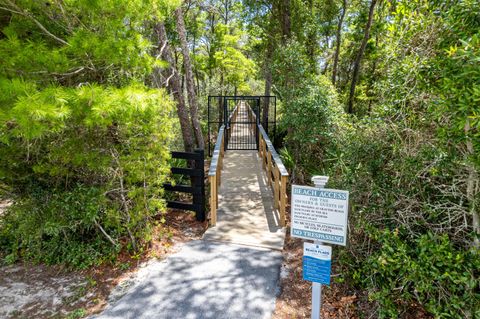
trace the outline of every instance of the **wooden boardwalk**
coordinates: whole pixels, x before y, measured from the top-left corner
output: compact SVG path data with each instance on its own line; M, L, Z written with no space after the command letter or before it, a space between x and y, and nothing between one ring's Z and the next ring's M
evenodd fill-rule
M270 318L275 308L280 272L285 231L282 227L285 223L286 189L288 174L267 135L251 110L240 103L228 123L231 127L225 135L224 125L220 128L209 172L210 190L210 228L206 231L203 240L194 240L183 245L178 252L163 260L153 261L140 270L139 279L120 300L112 304L101 314L94 318L111 319L138 318L257 319ZM256 133L260 133L258 137L259 150L224 150L225 139L233 138L236 143L245 145L250 143L252 135L247 138L244 134L252 134L254 132L253 147L257 148ZM245 115L250 119L245 125Z
M265 171L262 167L261 156L257 150L227 150L223 159L223 169L221 173L221 183L218 188L218 207L216 215L216 226L208 229L204 236L204 240L234 243L244 245L263 247L282 250L285 236L285 229L281 224L279 209L275 207L274 191L270 185ZM248 140L245 134L252 134L240 125L233 125L232 130L232 135L235 139ZM243 122L247 121L247 112L246 107L243 103L239 105L237 120Z

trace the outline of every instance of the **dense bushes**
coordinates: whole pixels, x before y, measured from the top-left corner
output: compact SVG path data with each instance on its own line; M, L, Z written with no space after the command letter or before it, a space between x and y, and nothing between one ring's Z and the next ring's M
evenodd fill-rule
M335 148L336 139L336 135L340 134L340 127L345 125L344 116L335 91L328 80L323 76L319 76L306 81L303 86L296 91L299 95L286 105L284 111L288 116L283 117L281 123L282 129L289 131L286 142L292 151L296 163L299 164L295 169L294 173L297 179L304 179L305 170L310 172L320 170L323 161L327 160L331 155L327 152Z
M388 318L396 317L413 302L421 303L430 313L439 318L478 318L480 304L478 290L478 269L480 269L480 258L472 251L466 251L456 248L446 235L436 235L429 233L413 239L408 239L397 230L393 232L385 229L369 236L380 244L357 268L352 277L359 283L370 290L370 297L380 303L380 316Z
M172 102L163 90L148 89L144 84L152 83L152 72L165 64L153 54L157 38L153 36L153 25L177 5L176 1L100 1L80 0L66 2L8 1L3 4L0 13L0 167L0 190L13 204L0 219L0 255L10 262L24 258L47 263L65 263L82 268L112 257L123 247L140 249L142 242L148 242L152 216L164 210L161 187L168 171L169 150L174 131L172 127Z
M349 254L344 255L343 266L354 282L367 289L371 298L379 302L381 317L396 317L410 307L411 302L423 305L426 310L438 317L466 318L478 316L480 309L478 285L478 272L480 261L478 255L471 246L473 241L468 202L465 195L465 173L454 157L448 155L432 135L432 131L412 130L397 124L366 123L357 126L353 134L347 135L348 141L343 142L342 161L331 166L329 174L334 177L332 185L351 190L352 194L351 228Z
M401 96L389 96L386 105L377 108L367 117L360 119L354 116L347 117L341 109L340 98L324 76L305 75L305 57L294 41L280 51L281 61L278 68L287 70L279 80L284 84L281 126L287 134L284 141L286 148L280 152L292 175L294 182L306 183L313 174L330 175L329 187L349 190L351 195L350 231L348 247L341 252L340 264L350 283L367 291L370 299L378 304L381 318L394 318L404 314L414 305L421 305L430 313L440 318L480 317L480 297L478 283L480 259L472 244L474 240L471 209L473 200L468 196L467 185L472 170L462 155L462 144L444 143L444 137L438 134L440 126L433 121L434 116L425 109L426 100L417 108L401 109L397 104Z
M322 161L316 161L314 157L304 157L308 164L301 164L306 176L321 173L330 176L329 187L349 190L351 195L350 229L348 246L340 255L340 265L352 284L367 290L372 301L378 302L380 316L384 318L394 318L409 310L412 304L420 304L429 312L439 318L466 318L480 315L480 297L478 283L480 257L471 246L474 238L469 213L469 207L465 192L467 174L463 166L458 164L458 159L445 151L433 134L434 130L425 128L413 130L399 123L370 120L356 121L350 126L338 126L329 143L316 144L328 157L319 156L320 152L314 153ZM311 148L311 140L304 138L301 149Z
M161 186L168 172L169 146L172 136L172 103L162 90L152 90L139 85L132 85L122 88L102 87L94 85L85 85L79 88L68 88L51 86L38 91L34 84L3 79L0 83L1 108L0 127L0 182L6 185L15 203L0 223L0 245L8 261L15 261L19 256L49 263L66 263L83 267L109 257L124 244L137 249L139 239L148 239L149 219L163 209L164 205L161 196Z
M418 305L437 318L480 318L479 253L480 244L478 215L479 199L479 83L479 13L477 1L457 2L446 4L433 1L377 3L370 35L361 64L355 96L355 106L349 116L336 111L339 105L348 101L352 79L352 65L365 29L366 2L360 2L361 8L349 3L345 22L349 27L339 27L343 40L340 44L340 62L336 77L337 94L327 89L328 81L310 86L311 79L321 72L329 75L330 52L326 50L324 68L313 72L308 70L308 52L296 41L291 41L277 51L276 72L280 74L275 80L284 102L281 123L287 132L282 156L293 172L295 182L306 183L313 174L330 175L329 187L350 190L351 208L348 246L342 250L339 264L351 284L368 292L369 298L378 305L378 313L382 318L413 317L408 311Z
M326 76L307 73L310 65L304 49L298 41L292 39L284 46L275 52L275 78L281 84L277 89L281 103L279 108L281 120L279 122L280 135L286 135L285 140L286 149L282 151L285 161L291 163L290 167L293 179L301 182L309 178L308 174L314 171L320 171L324 161L331 156L327 153L335 148L336 136L341 133L340 127L346 125L345 116L336 91Z

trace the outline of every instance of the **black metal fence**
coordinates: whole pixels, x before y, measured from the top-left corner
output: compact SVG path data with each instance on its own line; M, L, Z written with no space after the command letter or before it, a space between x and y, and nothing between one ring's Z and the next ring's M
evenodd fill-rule
M253 107L247 101L243 101L238 103L232 113L228 118L226 128L225 150L258 150L258 119L259 107L258 103L253 103Z
M171 152L172 158L179 159L184 159L188 162L193 163L192 168L187 168L171 167L171 174L178 174L190 177L191 185L173 185L170 183L164 183L164 190L191 194L193 199L192 203L189 203L177 201L167 201L167 207L177 209L192 211L196 212L196 219L199 221L205 221L205 186L204 163L204 150L196 150L192 153L186 152Z
M276 131L276 118L277 114L276 109L276 96L208 96L208 139L207 144L209 157L211 156L216 140L216 135L219 130L220 126L227 123L230 115L240 101L243 101L249 105L255 112L258 117L258 121L263 127L272 140L275 141Z

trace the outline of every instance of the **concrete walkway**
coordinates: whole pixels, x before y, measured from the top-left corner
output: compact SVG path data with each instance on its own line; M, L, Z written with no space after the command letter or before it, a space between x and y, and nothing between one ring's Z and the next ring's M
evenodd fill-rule
M266 177L256 151L234 151L228 150L225 154L222 182L219 192L219 207L217 211L217 225L208 229L203 239L187 243L175 254L170 256L164 261L156 261L143 268L141 278L119 301L109 306L98 318L106 319L121 318L164 318L195 319L200 318L223 319L266 319L271 317L278 292L278 284L285 230L279 226L279 213L274 209L272 191L267 185ZM249 132L238 125L231 134L241 139ZM242 121L246 114L245 105L241 105L238 121Z
M168 257L164 262L156 261L141 270L140 281L128 291L126 295L96 318L109 319L149 318L168 319L243 319L269 319L275 307L275 300L278 293L278 282L280 265L282 261L282 256L280 252L266 249L254 249L239 245L209 242L198 240L187 243L178 253Z

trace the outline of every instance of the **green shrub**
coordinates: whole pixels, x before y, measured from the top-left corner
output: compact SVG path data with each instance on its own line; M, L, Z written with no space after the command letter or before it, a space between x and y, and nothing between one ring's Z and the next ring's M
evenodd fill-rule
M161 187L169 171L169 147L172 137L172 103L163 90L154 90L135 84L122 88L104 87L96 85L86 85L79 88L68 88L52 86L38 91L33 83L5 80L0 80L0 108L2 112L0 118L0 181L12 191L14 204L0 223L0 245L10 261L22 257L50 263L67 263L75 266L84 267L109 258L123 246L137 249L142 240L147 240L151 217L164 209Z
M367 257L360 267L354 274L355 279L370 291L370 297L380 303L380 317L387 318L397 317L401 311L406 309L410 302L414 300L420 303L437 318L474 318L480 315L480 294L478 290L478 271L480 267L480 258L472 251L465 251L454 248L447 235L440 236L429 233L414 240L405 239L396 231L383 230L373 237L381 244L374 253Z
M465 224L464 216L468 216L468 207L463 193L449 185L455 185L462 176L461 166L456 165L456 158L445 153L429 130L412 130L396 123L369 120L358 122L340 136L335 156L326 169L326 175L331 176L330 187L350 190L352 201L350 220L349 246L342 255L341 264L353 282L368 290L372 299L378 302L380 315L384 318L397 318L412 304L420 304L429 312L439 318L461 318L478 316L480 309L478 290L478 273L480 258L468 249L473 240L470 226Z
M320 172L324 166L324 163L330 156L329 152L335 149L338 137L341 133L340 127L345 125L345 118L340 105L337 101L337 96L335 90L325 76L317 76L305 81L304 85L296 90L297 93L296 98L285 104L280 123L280 128L288 132L285 142L289 150L290 155L298 165L294 169L294 173L298 179L302 180L304 176L310 173L314 174Z
M351 126L334 119L337 129L333 141L316 145L320 151L315 153L316 157L303 157L302 168L308 177L316 173L330 176L329 187L349 190L351 198L350 225L348 245L340 254L340 264L347 278L354 285L368 291L371 300L378 303L381 318L394 318L404 315L411 305L420 305L437 318L474 318L480 315L478 271L480 267L480 257L470 249L473 239L471 226L465 223L465 217L470 215L465 193L458 188L466 178L461 160L445 150L428 127L412 129L401 123L395 123L384 120L353 120ZM301 151L309 147L308 140L300 142Z

